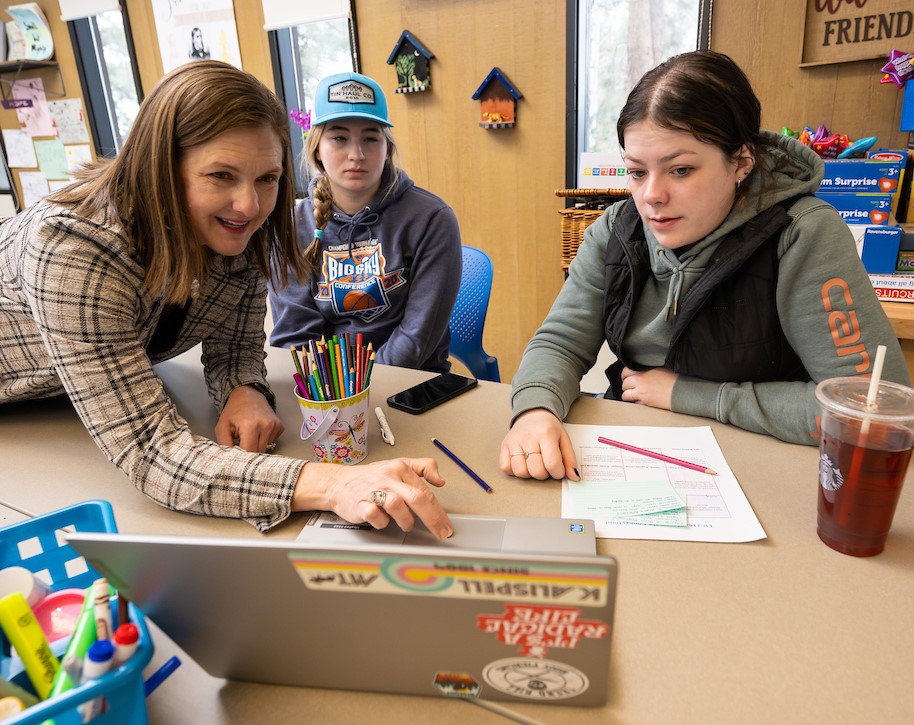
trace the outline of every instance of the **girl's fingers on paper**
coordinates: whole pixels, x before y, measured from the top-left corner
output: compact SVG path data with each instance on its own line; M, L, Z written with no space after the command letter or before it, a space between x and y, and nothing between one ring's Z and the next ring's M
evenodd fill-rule
M564 429L559 440L559 444L563 465L563 475L568 478L574 481L580 480L580 476L578 471L576 458L573 446L567 433Z

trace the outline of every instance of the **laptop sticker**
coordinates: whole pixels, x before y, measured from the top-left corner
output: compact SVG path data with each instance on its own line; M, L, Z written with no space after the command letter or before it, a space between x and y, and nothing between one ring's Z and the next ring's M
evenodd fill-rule
M308 590L343 592L363 592L375 594L407 594L481 600L510 598L530 602L570 604L599 607L608 603L609 584L605 569L583 565L555 565L536 563L464 561L452 558L426 559L357 552L311 552L290 552L289 559Z
M518 658L509 658L492 662L483 669L483 677L488 684L501 692L530 700L549 701L568 699L581 694L589 688L589 681L585 674L576 668L566 664L542 659Z
M456 697L478 697L482 688L471 675L466 673L438 672L435 677L434 682L436 688L444 695Z
M495 634L498 640L504 644L518 646L518 654L538 658L545 658L549 648L575 649L583 639L606 639L610 627L604 622L582 618L580 609L572 607L539 606L506 604L504 615L477 614L477 627L483 632Z

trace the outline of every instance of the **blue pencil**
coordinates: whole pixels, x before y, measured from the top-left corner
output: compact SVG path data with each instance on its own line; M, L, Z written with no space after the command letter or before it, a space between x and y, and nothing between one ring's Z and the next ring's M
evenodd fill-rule
M433 444L441 450L468 474L472 478L488 493L492 493L492 488L443 444L437 438L432 438Z

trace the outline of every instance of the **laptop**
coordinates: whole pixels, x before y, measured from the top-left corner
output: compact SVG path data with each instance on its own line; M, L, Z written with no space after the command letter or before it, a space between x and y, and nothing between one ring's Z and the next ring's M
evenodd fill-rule
M234 539L75 532L66 537L73 547L212 676L261 683L490 700L596 706L606 702L617 572L616 559L592 553L561 554L384 542L353 544L256 538ZM552 519L545 527L583 525L592 534L592 521ZM452 516L456 531L461 529L461 516Z

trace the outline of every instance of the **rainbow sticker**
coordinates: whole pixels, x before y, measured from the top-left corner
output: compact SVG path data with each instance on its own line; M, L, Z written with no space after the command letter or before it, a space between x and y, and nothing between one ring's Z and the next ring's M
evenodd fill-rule
M596 566L566 566L536 563L487 561L402 557L356 552L291 552L288 558L309 590L405 594L481 600L500 600L508 598L518 601L571 604L597 607L605 605L608 599L609 584L606 570Z

